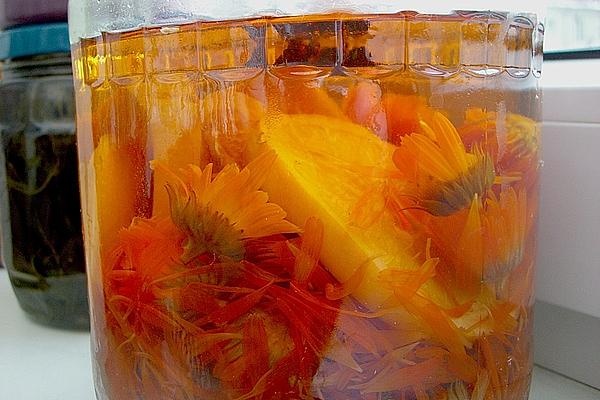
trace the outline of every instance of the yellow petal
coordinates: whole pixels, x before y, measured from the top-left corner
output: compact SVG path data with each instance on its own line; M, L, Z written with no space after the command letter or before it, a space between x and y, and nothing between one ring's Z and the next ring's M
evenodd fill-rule
M466 155L467 155L465 148L457 131L453 124L444 116L439 112L434 114L433 122L437 133L436 138L442 152L448 161L456 171L465 172L469 166Z

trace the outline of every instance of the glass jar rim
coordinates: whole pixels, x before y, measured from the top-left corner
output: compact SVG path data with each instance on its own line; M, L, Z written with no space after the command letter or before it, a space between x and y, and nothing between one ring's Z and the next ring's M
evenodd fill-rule
M461 10L492 13L497 12L505 14L509 17L520 15L529 17L536 23L544 16L544 3L540 0L534 0L525 4L516 0L489 0L483 6L481 0L459 0L451 2L424 2L420 0L382 0L375 2L371 0L195 0L111 0L100 2L89 0L70 0L69 5L69 23L71 43L76 44L80 39L98 37L102 32L129 31L147 27L180 24L202 21L226 21L265 17L292 16L338 13L367 14L395 14L408 11L424 14L446 15Z

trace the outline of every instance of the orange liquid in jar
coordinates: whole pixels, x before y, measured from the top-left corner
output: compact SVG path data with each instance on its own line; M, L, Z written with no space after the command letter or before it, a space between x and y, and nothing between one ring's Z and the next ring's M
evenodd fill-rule
M326 15L193 24L107 34L82 42L75 48L80 166L93 322L96 387L100 399L392 399L503 400L527 398L531 369L531 305L536 232L539 140L536 79L529 65L532 26L498 16L467 14L441 17L406 13L395 15Z

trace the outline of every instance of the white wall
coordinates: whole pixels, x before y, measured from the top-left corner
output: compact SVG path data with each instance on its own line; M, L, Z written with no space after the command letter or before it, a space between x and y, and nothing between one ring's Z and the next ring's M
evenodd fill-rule
M600 318L600 60L586 61L563 61L545 63L542 84L544 91L544 108L542 194L541 198L537 292L537 299Z

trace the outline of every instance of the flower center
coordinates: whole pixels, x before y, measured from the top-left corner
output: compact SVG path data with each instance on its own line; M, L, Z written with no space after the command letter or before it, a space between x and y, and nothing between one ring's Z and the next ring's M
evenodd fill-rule
M183 243L184 252L182 256L182 261L187 262L199 256L206 254L211 254L217 256L225 256L236 261L240 261L244 258L245 250L242 240L242 231L236 228L224 214L214 211L209 206L189 207L191 202L188 202L181 212L173 212L173 221L187 236Z
M476 160L472 166L465 172L460 174L453 180L445 182L441 182L437 185L431 185L427 193L423 193L421 204L423 207L434 215L441 216L448 216L469 206L476 194L483 195L494 185L495 175L493 161L488 155L476 150L475 154Z

